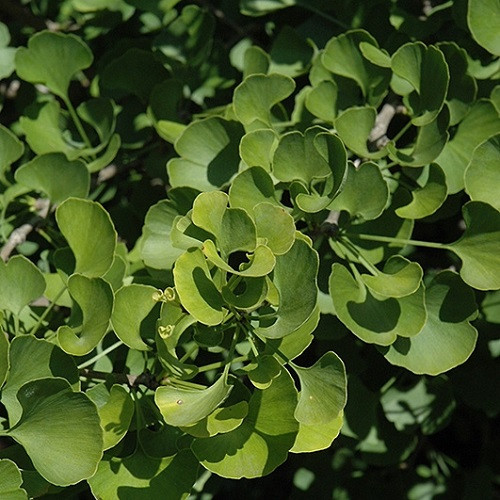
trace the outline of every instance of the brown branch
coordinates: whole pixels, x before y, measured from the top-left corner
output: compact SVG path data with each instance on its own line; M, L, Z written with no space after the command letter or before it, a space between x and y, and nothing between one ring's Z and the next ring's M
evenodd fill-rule
M0 257L4 262L7 261L12 252L16 249L17 246L25 242L28 235L48 216L50 205L50 201L47 199L37 199L35 205L37 211L35 216L31 218L28 223L24 224L12 231L7 241L1 249L0 252Z

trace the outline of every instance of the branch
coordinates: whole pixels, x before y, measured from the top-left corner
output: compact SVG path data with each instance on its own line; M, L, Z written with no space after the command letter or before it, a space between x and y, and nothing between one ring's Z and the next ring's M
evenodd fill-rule
M396 114L402 114L406 110L404 106L396 102L389 102L385 104L377 115L374 126L372 129L368 138L369 144L369 148L381 149L388 143L389 139L386 134L389 126L392 120Z
M0 251L0 257L4 262L7 261L12 252L16 249L17 246L25 242L29 234L47 217L50 206L50 201L47 199L39 199L34 203L37 210L36 215L30 219L28 223L24 224L12 231L7 241Z

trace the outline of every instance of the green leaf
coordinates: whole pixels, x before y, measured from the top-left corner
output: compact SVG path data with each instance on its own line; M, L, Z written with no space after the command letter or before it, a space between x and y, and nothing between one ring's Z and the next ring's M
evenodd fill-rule
M242 14L250 16L262 16L275 11L283 9L296 4L296 0L241 0L240 5L240 9Z
M8 27L4 24L0 22L0 79L4 79L9 77L15 70L15 58L16 48L8 46L11 41L11 39Z
M141 323L149 314L155 305L154 294L158 291L154 287L137 283L133 283L123 287L116 292L114 306L111 318L111 322L114 330L118 338L131 348L142 351L150 350L150 348L141 337Z
M208 438L195 439L191 446L194 453L203 466L209 470L223 477L236 479L244 477L249 478L259 477L268 474L285 461L289 450L293 445L298 429L298 423L293 416L297 399L297 393L290 375L283 369L281 375L277 377L267 389L254 391L249 402L248 414L241 425L233 431Z
M500 288L500 255L498 251L498 243L500 239L500 212L488 204L477 201L472 201L465 204L462 210L466 227L464 234L459 240L446 246L459 256L462 261L461 276L464 281L471 286L480 290L495 290Z
M381 215L388 202L389 194L389 188L379 168L375 163L369 162L361 164L357 169L352 162L349 162L347 168L347 177L343 188L336 198L329 206L330 209L337 210L345 210L349 212L352 217L359 216L366 220L375 219ZM363 196L359 195L363 192Z
M100 86L113 90L117 93L124 95L132 94L138 96L143 102L147 102L154 87L158 84L169 78L169 73L158 59L154 55L151 51L142 49L137 47L133 47L124 52L122 55L111 60L104 68L101 74L100 82ZM143 77L147 74L147 78Z
M343 411L340 414L325 424L316 424L308 425L303 423L299 423L299 430L294 445L289 451L293 453L307 453L321 450L329 448L334 440L339 434L344 422L343 415Z
M256 226L258 241L262 241L275 255L282 255L289 251L292 246L295 239L295 224L292 216L286 212L283 208L267 202L263 202L253 206L253 214Z
M411 262L398 254L389 258L384 266L384 271L374 276L362 273L361 277L366 286L373 292L380 295L399 298L407 296L416 292L420 286L423 275L423 271L419 264L415 262Z
M404 172L411 177L416 177L415 181L419 187L411 192L412 197L412 201L407 205L397 208L395 212L399 217L410 219L420 219L429 216L438 210L446 200L447 194L446 177L439 165L435 163L431 163L420 171L413 169Z
M68 143L61 129L61 122L64 123L59 102L54 99L44 103L36 110L36 114L28 114L21 116L19 120L21 128L26 136L26 141L30 147L35 153L40 155L48 153L57 152L65 153L70 160L77 158L81 152L76 146Z
M302 181L307 187L313 179L325 178L332 172L326 158L322 156L315 145L315 139L319 132L324 132L324 130L318 127L311 127L303 134L298 131L289 132L281 136L280 140L273 157L273 175L282 182ZM337 156L342 156L340 149ZM332 161L338 160L342 158L333 158Z
M6 379L9 368L9 342L7 336L0 326L0 389ZM0 313L0 321L2 320L2 316Z
M6 433L23 446L30 457L37 471L48 481L59 486L75 484L94 475L102 455L102 433L95 405L82 393L73 391L65 379L39 379L28 382L19 389L17 397L23 408L23 413L19 422Z
M387 155L386 146L378 150L369 146L368 139L375 124L377 113L376 109L372 107L351 107L342 112L335 121L335 127L337 132L348 148L355 152L359 156L363 158L374 159L382 158Z
M57 332L58 343L64 351L75 356L82 356L91 352L102 339L108 330L113 306L113 292L109 283L100 278L91 278L78 274L74 274L69 277L67 285L69 293L78 306L77 312L73 310L73 317L70 318L69 325L60 326Z
M278 319L270 326L256 328L256 333L264 337L276 339L284 337L300 327L312 314L316 304L317 296L317 289L316 278L318 266L318 254L304 241L296 239L292 247L286 254L277 256L272 281L279 293L279 303L276 313Z
M247 127L251 125L255 121L261 129L263 126L271 126L272 120L271 111L274 106L292 94L295 87L295 82L289 77L278 74L265 75L259 74L247 76L241 84L237 86L234 92L233 102L234 112L238 119Z
M45 287L45 281L41 272L37 267L24 256L18 255L11 258L5 263L0 258L0 282L2 285L0 288L0 310L7 310L17 315L33 300L40 297L44 293Z
M191 217L194 224L212 234L217 238L220 237L221 233L224 215L227 209L229 198L226 193L219 191L200 193L193 202L193 211Z
M394 161L403 166L408 166L417 167L426 165L432 162L439 156L448 140L449 136L447 130L449 122L449 112L447 107L444 107L440 113L430 122L418 128L417 136L414 144L408 148L397 148L393 141L387 143L387 148L390 158Z
M326 45L321 59L324 66L333 73L353 80L357 83L368 103L377 107L386 92L388 86L390 75L390 71L386 68L381 67L374 64L364 57L360 47L361 43L372 45L378 49L378 42L367 31L361 30L352 30L331 39Z
M1 400L8 412L10 425L16 424L21 416L22 408L16 396L21 386L30 381L43 378L52 377L65 378L75 389L79 389L79 374L73 359L54 344L42 339L37 339L32 336L16 336L11 343L9 352L10 368L5 385L2 390Z
M0 179L3 179L5 173L12 163L13 163L21 157L24 151L24 145L9 129L0 124Z
M261 167L270 173L271 170L271 163L274 152L278 143L278 138L275 132L270 129L259 129L246 133L240 141L239 152L242 160L250 167Z
M221 323L227 313L223 306L223 301L220 293L211 277L208 265L203 254L200 249L195 248L187 251L178 258L173 271L176 289L182 304L188 312L200 322L207 325L213 326Z
M269 54L271 61L268 72L273 73L277 73L293 77L303 74L311 61L313 54L313 47L294 29L285 24L275 37Z
M422 329L426 321L426 312L424 304L424 290L422 284L414 294L399 298L381 296L370 291L361 280L356 281L345 267L338 263L334 263L329 281L330 293L338 318L357 336L365 342L381 345L390 345L396 340L397 336L411 337L417 335Z
M56 212L56 218L60 231L67 241L76 259L75 273L80 273L88 277L98 277L103 275L108 271L112 264L116 247L117 235L109 215L101 205L92 201L75 198L69 198L60 205Z
M105 454L98 467L96 474L88 480L92 493L96 498L107 499L116 499L116 498L145 500L149 498L162 498L167 494L172 498L179 499L187 497L198 476L199 465L192 453L188 450L183 450L173 456L160 458L147 456L139 445L136 452L132 455L124 457L114 457L109 454Z
M212 240L206 240L201 249L202 251L209 261L221 269L236 275L248 277L261 277L270 273L273 269L275 265L275 258L271 250L266 246L262 245L258 245L249 257L249 263L242 266L240 270L236 270L220 257Z
M28 499L27 491L20 487L23 482L23 478L21 472L13 461L6 459L0 459L0 476L3 480L0 484L0 498L7 500L19 500Z
M292 363L291 365L300 380L300 388L298 403L294 415L299 422L308 426L327 424L337 417L343 409L347 400L347 381L344 363L334 352L330 351L325 354L309 368L304 368Z
M500 36L498 30L500 23L500 7L495 0L487 0L485 1L473 0L468 1L467 20L468 25L474 39L483 47L491 53L500 57Z
M114 446L122 440L128 430L134 414L134 403L130 395L123 386L114 384L109 390L103 382L93 387L86 392L87 396L96 404L103 432L103 449L106 450Z
M163 200L150 207L146 215L141 241L141 256L145 264L150 267L158 269L171 269L176 260L184 251L173 246L170 237L174 222L179 213L174 203L170 200Z
M470 162L465 172L465 189L472 201L480 201L488 203L497 210L500 211L500 199L498 195L498 187L500 184L500 134L479 145L476 149L475 149Z
M228 183L232 176L237 173L240 159L238 151L239 141L243 134L243 130L240 123L233 121L227 121L217 117L212 117L192 122L182 133L175 143L175 149L182 158L175 158L170 160L167 165L170 183L174 187L189 186L202 191L214 190Z
M409 83L413 90L403 97L403 101L410 111L412 116L411 120L413 124L420 127L431 123L439 114L443 106L447 93L449 78L449 71L443 53L437 48L433 46L427 46L420 41L403 45L392 55L391 66L395 74Z
M157 389L155 393L155 401L166 423L173 426L189 426L194 424L206 417L219 407L228 396L233 387L227 383L227 370L219 378L216 382L206 389L198 390L162 386Z
M84 198L88 195L90 184L90 174L84 162L80 160L69 161L63 153L49 153L37 157L21 166L15 173L15 177L16 181L36 191L40 191L46 194L53 204L57 205L70 197Z
M411 338L399 338L389 348L382 351L389 362L396 365L404 367L417 374L437 375L447 371L465 362L473 351L477 340L477 330L468 322L475 317L477 308L475 303L473 290L463 283L458 275L450 271L443 271L437 275L426 290L426 306L428 313L428 319L422 331L417 335Z
M67 99L68 87L73 76L78 72L89 67L93 59L92 53L86 44L79 38L73 34L68 35L49 31L41 31L30 37L27 48L21 47L17 50L15 60L17 74L22 79L32 83L41 83L45 85L54 93L63 99Z
M435 433L447 425L456 405L454 400L451 383L444 377L436 377L434 378L420 378L418 382L411 387L404 387L393 386L381 395L381 402L387 419L392 422L399 431L408 432L415 431L416 427L421 427L423 434L427 435Z
M275 198L275 192L272 178L264 168L258 167L252 167L240 173L234 178L229 191L229 198L231 206L237 208L244 208L250 215L256 205L263 202L267 202L279 206Z
M473 155L475 148L486 140L500 132L500 119L497 110L489 100L482 99L475 102L466 116L459 124L454 136L445 146L443 150L435 160L440 166L446 174L446 183L450 194L458 193L464 186L464 173Z
M258 46L250 46L244 51L243 58L242 66L243 74L243 79L253 74L268 74L271 60L269 55L262 49Z
M282 366L274 356L268 355L261 356L258 356L254 362L243 368L247 372L250 382L258 389L264 390L272 384L274 379L280 375L282 370Z
M78 115L87 123L93 127L97 134L100 144L108 143L115 129L116 123L115 111L114 106L114 102L110 99L99 97L82 102L78 107L77 110Z
M305 105L308 111L319 118L328 123L333 123L337 114L337 106L338 88L335 82L330 80L323 80L309 90L306 96ZM327 107L324 103L328 103Z

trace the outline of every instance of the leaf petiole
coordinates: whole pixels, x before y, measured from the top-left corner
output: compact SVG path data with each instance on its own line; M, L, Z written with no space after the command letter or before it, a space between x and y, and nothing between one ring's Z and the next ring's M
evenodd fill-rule
M376 235L348 233L347 233L345 234L348 238L357 239L371 241L391 243L403 247L409 245L432 248L441 249L447 249L450 247L447 245L442 243L421 241L417 240L398 238Z

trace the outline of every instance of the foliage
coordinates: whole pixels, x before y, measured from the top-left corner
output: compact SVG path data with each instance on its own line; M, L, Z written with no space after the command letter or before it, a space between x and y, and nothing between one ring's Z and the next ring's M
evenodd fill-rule
M8 0L0 10L7 17L0 25L0 241L0 497L17 498L85 494L100 498L210 498L217 495L258 498L276 481L285 498L367 498L380 487L396 498L454 497L481 484L481 498L489 497L495 480L490 420L500 411L494 383L499 352L500 218L497 189L500 173L499 6L497 1L408 2L392 0L362 2L288 1L64 0L33 2Z

